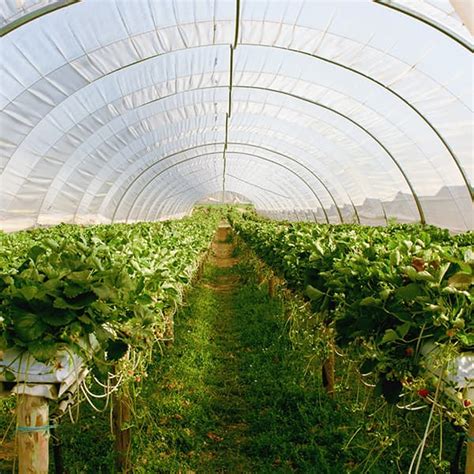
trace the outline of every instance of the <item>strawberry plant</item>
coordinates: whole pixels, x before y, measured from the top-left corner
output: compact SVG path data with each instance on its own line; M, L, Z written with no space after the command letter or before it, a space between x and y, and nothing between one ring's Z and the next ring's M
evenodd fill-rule
M97 369L104 369L124 355L128 348L148 347L164 336L164 313L172 310L179 303L183 285L189 283L200 256L209 245L219 217L216 213L206 216L198 213L189 218L176 222L103 225L84 227L72 225L62 225L48 229L38 229L0 236L3 245L0 254L0 290L1 348L15 347L29 352L40 362L51 362L59 350L66 350L80 354Z
M382 394L389 403L398 403L401 394L415 388L420 382L409 384L407 380L419 380L425 372L426 362L420 354L425 343L429 341L443 349L443 354L452 359L462 352L474 349L473 323L472 316L474 273L473 232L451 237L448 231L431 226L411 225L396 225L385 227L367 227L349 224L336 226L305 223L276 222L231 212L230 219L236 231L264 261L285 277L291 287L304 293L311 302L313 311L320 314L335 331L337 345L351 351L351 356L358 360L361 374L373 374L376 378L376 393ZM466 409L460 402L456 410Z

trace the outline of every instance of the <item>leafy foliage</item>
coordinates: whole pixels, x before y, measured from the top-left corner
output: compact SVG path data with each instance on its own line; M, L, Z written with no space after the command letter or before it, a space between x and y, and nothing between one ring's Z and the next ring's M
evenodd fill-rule
M180 300L183 286L190 282L200 255L208 248L220 214L203 210L184 220L155 223L100 225L85 227L63 224L53 228L25 231L14 234L0 234L0 310L3 348L16 346L29 351L38 361L50 362L60 348L79 353L100 369L122 357L130 346L137 348L149 346L163 337L165 312L172 310Z
M378 378L377 388L388 402L396 403L402 390L420 375L424 362L420 352L424 342L428 340L445 349L444 353L453 357L460 352L473 349L474 343L472 314L474 273L473 234L469 233L453 237L445 230L431 226L411 225L394 225L386 227L366 227L355 225L321 225L306 223L276 222L258 218L250 214L230 213L230 220L238 233L265 262L281 273L293 288L303 291L310 300L315 313L323 314L327 322L336 328L336 342L343 348L350 348L361 363L362 372L374 372Z

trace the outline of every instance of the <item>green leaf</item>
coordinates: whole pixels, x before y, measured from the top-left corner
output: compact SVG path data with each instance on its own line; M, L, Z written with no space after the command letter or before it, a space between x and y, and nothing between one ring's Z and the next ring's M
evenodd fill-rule
M45 292L46 293L52 295L56 295L58 291L62 287L62 283L60 279L58 278L54 278L48 280L43 283L42 287Z
M440 266L439 272L438 283L440 284L442 281L451 264L452 263L448 262Z
M46 253L46 249L40 246L36 245L29 250L29 251L27 255L29 259L30 257L35 263L39 256L45 253Z
M71 281L75 283L85 283L89 281L90 279L90 270L85 270L81 271L78 271L69 273L66 278Z
M398 249L391 253L390 258L390 262L392 266L399 266L400 264L401 258L399 250Z
M15 315L13 322L14 327L16 335L21 341L27 342L35 340L41 337L44 333L47 327L45 323L36 315L32 313L20 313L20 312Z
M102 286L94 287L92 290L97 296L99 299L104 300L113 300L117 298L118 294L115 288L111 286L103 285Z
M88 316L86 315L82 315L78 317L78 320L87 325L91 325L93 324L93 320Z
M456 335L458 336L457 337L462 344L467 348L474 347L474 334L460 333Z
M41 319L50 326L57 327L65 326L72 322L76 318L76 314L72 311L64 310L65 311L60 311L53 309L49 311L45 311L41 313Z
M408 266L404 268L404 270L409 279L416 282L418 273L417 271L414 267L410 266Z
M59 345L53 341L34 341L28 345L28 350L33 357L40 362L47 363L54 359L59 349Z
M395 330L391 329L387 329L385 332L381 342L381 344L394 341L400 339L400 336Z
M367 298L363 298L359 303L360 306L376 306L374 307L381 306L382 301L380 300L382 299L372 297L365 297Z
M97 298L96 294L92 292L88 292L78 296L74 298L67 299L58 297L54 301L54 307L61 309L82 309L88 306L98 299Z
M316 288L311 285L307 285L305 292L306 295L313 301L317 301L324 297L325 293Z
M417 273L416 278L416 280L423 281L430 281L435 282L436 280L436 278L429 272L425 270L422 271Z
M56 241L51 238L46 238L43 242L44 244L53 250L57 250L59 249L59 245Z
M16 381L16 378L13 372L10 371L5 368L3 368L3 375L4 377L7 382L12 382Z
M460 290L468 290L470 286L474 285L474 276L471 275L465 272L458 272L450 277L448 281L448 286L453 287Z
M143 294L139 296L138 296L136 300L137 303L140 304L147 305L152 303L153 301L149 294Z
M90 287L76 284L77 283L67 283L63 290L65 295L69 298L73 298L78 296L88 291Z
M474 251L471 249L467 249L464 253L463 258L464 256L464 261L468 263L470 262L474 262Z
M19 291L26 300L29 301L33 299L38 292L38 288L34 286L26 286L21 288L20 287Z
M387 288L387 289L382 290L379 292L379 296L382 301L386 301L389 297L390 295L393 291Z
M407 285L399 288L395 292L396 297L400 300L405 301L410 301L421 295L423 293L419 285L415 283L411 283ZM416 274L416 269L415 272Z
M396 328L396 332L401 336L399 337L404 338L407 334L412 326L411 323L407 322L397 327Z

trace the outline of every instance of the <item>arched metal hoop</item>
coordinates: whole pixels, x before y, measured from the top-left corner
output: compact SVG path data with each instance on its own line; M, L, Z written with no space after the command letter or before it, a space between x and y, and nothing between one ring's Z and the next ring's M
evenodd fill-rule
M259 145L243 142L228 141L228 145L243 146L259 149L278 155L295 163L303 168L311 174L324 188L330 197L337 211L341 223L344 222L342 214L336 200L322 179L311 169L291 156L282 153L273 149ZM211 142L184 149L161 158L157 161L148 166L137 175L125 190L120 198L112 217L112 221L114 220L123 200L126 196L128 192L139 179L150 169L168 159L189 151L204 147L216 145L217 146L224 145L226 142ZM355 216L360 224L360 220L357 210L350 196L348 195ZM326 215L324 206L322 206L323 211ZM252 154L252 156L257 156L259 155ZM385 212L383 208L384 214L385 216ZM318 199L320 203L322 202Z
M165 172L177 166L201 157L213 155L221 155L223 152L218 151L214 152L208 152L184 159L165 168L155 175L144 185L131 204L126 217L125 220L128 221L132 213L139 198L152 183L155 180ZM233 153L250 156L270 163L284 169L293 175L304 184L315 198L321 207L327 221L329 224L329 218L323 205L318 195L305 179L300 176L300 175L290 168L278 162L265 157L259 156L254 154L239 152L228 152ZM122 197L115 210L111 221L114 222L118 211L126 192L122 196ZM163 160L161 160L148 167L148 170L162 163ZM126 191L131 187L129 186Z

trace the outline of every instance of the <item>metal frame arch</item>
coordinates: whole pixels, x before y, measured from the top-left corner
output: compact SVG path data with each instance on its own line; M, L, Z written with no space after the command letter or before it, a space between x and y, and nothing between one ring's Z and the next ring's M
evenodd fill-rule
M183 163L205 156L209 156L213 154L221 155L223 152L215 152L211 153L206 153L187 158L167 167L152 177L142 188L130 205L126 220L128 220L131 213L132 213L137 201L146 188L158 177L163 173L168 170ZM268 159L248 154L258 159L263 159L268 162L270 162L288 171L304 183L316 200L322 207L327 222L329 223L329 219L324 207L322 205L319 196L305 180L294 171L282 164ZM137 180L135 179L133 183L124 191L122 198L117 205L112 218L112 222L114 222L117 213L123 201L123 198ZM147 171L156 165L161 164L162 160L155 163L148 168Z
M126 218L128 220L132 214L136 211L138 201L141 200L140 208L146 207L151 202L154 200L155 196L151 194L143 200L142 198L146 187L150 186L155 182L157 178L161 178L162 173L169 172L171 168L176 168L181 165L184 161L192 161L199 158L211 156L212 155L204 154L201 156L192 157L169 166L166 169L162 170L149 179L139 192L128 209L128 214ZM244 189L250 189L250 191L254 196L257 189L259 194L265 189L260 187L255 187L244 185ZM296 192L298 188L294 188L293 190L295 194L293 199L296 205L301 205L297 196L298 193ZM280 194L273 190L268 190L268 197L272 194ZM213 153L218 156L212 159L215 163L215 160L220 161L219 153ZM291 197L287 197L284 201L291 201ZM281 187L280 187L282 194L285 190ZM275 183L277 188L280 186Z
M352 119L333 109L317 102L287 93L271 89L254 87L255 86L233 86L237 88L254 89L284 94L289 96L309 103L313 105L319 106L327 110L331 111L348 120L358 128L373 139L392 160L402 175L414 197L415 203L416 205L418 202L417 208L420 215L420 219L422 223L425 223L424 214L422 210L421 204L410 182L399 163L382 143L369 131Z
M189 89L177 92L146 103L142 104L137 108L131 110L136 110L140 108L156 102L180 95L200 90L226 89L228 86L219 86L215 87L207 87L195 89ZM324 109L330 112L334 112L344 120L347 116L338 112L324 105L311 100L310 104ZM238 89L245 89L256 90L264 92L273 92L278 93L278 90L246 86L234 86ZM344 130L329 123L329 126L333 127L348 138L352 142L357 143L353 138L348 136ZM86 161L90 155L85 155L73 169L69 173L73 173L78 166ZM135 122L124 124L123 130L140 122L140 120ZM359 129L365 134L368 134L366 129L360 125ZM66 168L67 161L63 163L62 168ZM102 143L106 143L108 139L104 139ZM59 178L55 177L52 182L52 183ZM166 112L158 112L162 114ZM43 206L41 204L40 211ZM302 97L300 96L292 96L295 97ZM144 121L146 119L140 119ZM400 130L399 133L403 133ZM324 124L326 123L323 119ZM153 115L149 117L156 116ZM47 197L45 196L45 201ZM352 121L353 123L357 122Z
M234 47L237 45L238 41L237 42L238 38L239 16L239 6L237 1L236 18L236 36L234 40ZM131 41L138 35L132 35L128 34L128 36L121 39L121 41L123 41L127 39ZM179 29L183 25L177 22L176 23L176 24L171 27L175 28ZM473 195L473 191L470 187L468 182L466 182L468 189L468 190L471 194L471 196ZM463 175L463 171L461 167L459 167L460 170ZM142 59L146 61L152 57L147 57L149 58L144 59ZM155 28L155 31L158 31L158 28ZM295 24L295 28L299 25ZM302 52L300 51L298 50L298 52ZM125 66L128 67L129 65ZM127 31L129 34L128 30ZM242 44L244 43L239 43ZM263 45L258 45L261 46ZM174 52L176 51L171 51Z
M393 10L425 24L440 32L470 51L473 52L473 47L464 38L453 31L445 27L442 23L432 19L420 13L398 4L393 4L386 0L373 0L374 3Z
M269 148L264 147L255 144L239 142L228 142L229 145L247 146L253 148L261 149L281 156L291 161L292 161L306 169L325 189L330 197L342 222L343 222L342 214L335 198L329 191L323 180L312 170L302 163L290 156ZM129 186L129 188L152 167L167 159L188 151L203 147L214 145L224 145L226 142L214 142L210 143L206 143L198 145L178 151L164 157L159 158L159 160L154 162L146 168L140 172L140 174L135 177L133 181ZM353 207L354 213L358 218L356 209L349 195L347 195L349 201ZM223 153L219 151L215 153ZM324 206L321 207L325 210Z
M284 197L285 201L301 206L302 202L296 200L289 197L290 196L285 196L276 191L247 181L243 179L236 179L244 183L239 186L243 186L244 193L248 193L248 195L257 196L261 196L261 200L262 202L266 201L264 197L267 195L276 195L282 197ZM156 203L159 199L156 195L158 193L150 194L144 201L141 207L147 207L150 209L146 211L145 218L148 219L152 210L152 206L148 205L151 203ZM276 185L281 192L286 190L280 186L279 183L272 183ZM229 174L228 173L227 177L237 178ZM266 205L268 206L269 203L276 202L269 200ZM221 188L217 188L216 191L222 191ZM240 187L235 189L241 189Z
M234 84L233 88L239 89L259 90L280 94L320 107L333 113L350 122L367 135L380 147L396 166L411 192L413 196L420 218L420 223L425 224L426 220L424 215L423 208L416 192L410 180L397 160L384 144L371 132L361 125L358 122L342 113L337 110L315 101L287 92L268 88L264 88L256 86L235 86ZM220 86L216 87L209 87L209 89L220 88L227 88L227 86Z
M268 151L279 154L300 164L300 165L305 167L308 171L308 172L312 173L319 182L325 187L328 192L328 194L333 194L329 191L328 187L320 177L316 175L313 171L304 164L299 162L300 161L296 160L288 155L286 155L282 153L276 152L278 151L268 149ZM328 178L331 182L334 178L328 175ZM83 199L81 199L81 203L78 205L82 207L82 203ZM90 194L87 190L84 195L89 194ZM334 197L332 197L333 201L335 201ZM242 145L246 144L242 142ZM212 145L210 142L208 145ZM101 169L105 169L105 166ZM221 142L216 142L219 143Z
M198 197L194 201L188 200L190 204L186 204L185 212L190 212L193 208L196 202L208 195L204 193L200 193ZM188 191L189 187L186 187L182 189L177 194L184 194ZM159 208L155 214L154 219L156 220L161 212L161 208ZM248 195L244 195L247 199L255 205L255 198L253 201ZM166 201L174 197L173 195L163 198L162 202ZM229 189L229 191L234 192L239 192L233 189ZM217 175L210 179L214 179L221 175ZM216 189L215 193L216 192L220 192L220 189ZM177 205L173 209L177 210ZM262 194L262 201L264 197Z
M342 214L335 198L327 189L324 183L318 175L305 165L294 158L290 156L269 148L249 143L234 142L230 140L229 145L246 146L253 148L261 149L281 156L299 165L309 172L324 188L328 193L339 215L341 222L343 222ZM128 186L123 193L122 197L118 203L117 207L121 205L121 203L129 189L151 168L170 158L189 151L199 148L214 145L225 145L225 142L214 142L210 143L206 143L198 145L178 151L164 157L159 158L158 161L154 161L139 173ZM349 200L353 207L355 209L355 207L349 195L348 196ZM319 201L323 209L325 209L320 200ZM222 153L222 151L218 151L217 153ZM357 211L355 210L355 215L357 215ZM259 156L254 154L253 154L255 156Z
M289 210L289 207L285 208L280 206L278 207L275 205L276 201L267 198L267 193L259 189L253 190L251 186L249 186L249 192L252 197L252 201L255 206L260 206L260 208L270 210L276 212L283 210ZM191 210L196 201L189 200L190 204L189 206ZM179 203L175 203L177 204L173 207L174 213L179 207ZM155 218L158 216L158 212L155 214ZM203 193L200 197L206 196ZM220 192L220 189L216 190Z
M188 199L184 205L182 202L176 202L169 208L171 214L175 214L184 207L185 211L186 212L191 209L198 200L206 195L205 193L198 193L197 197L192 199ZM273 202L266 199L265 194L261 192L253 193L252 203L253 202L261 203L258 205L263 205L270 209L274 209ZM156 220L162 212L163 207L159 207L155 209L155 213L151 220ZM147 218L151 212L152 213L156 204L157 204L158 199L154 202L153 202L147 214ZM186 188L181 192L183 193L189 188ZM216 189L216 192L220 191L220 189ZM164 200L167 200L166 196Z
M317 103L308 99L301 98L300 96L296 96L288 94L294 98L299 98L304 101L306 101L313 105L319 106L327 110L334 112L338 115L351 121L351 122L365 133L374 138L375 142L380 145L380 142L378 142L374 135L369 132L363 127L353 120L349 118L343 114L322 104ZM263 91L287 94L287 93L271 89L246 86L234 86L236 87L261 90ZM402 169L400 165L396 166L399 170ZM181 91L183 92L187 92L192 90ZM384 151L387 150L386 146ZM221 87L226 87L224 86L218 86ZM382 145L382 150L384 147ZM389 155L390 157L390 152ZM403 177L403 172L402 175Z
M32 21L37 20L46 15L54 12L63 8L71 6L76 3L80 2L80 0L61 0L56 3L47 5L31 12L27 13L13 21L7 23L2 27L0 29L0 37L4 36L18 28L19 28Z
M471 198L474 199L474 190L470 186L469 181L455 155L449 145L444 139L440 133L428 119L410 102L392 89L376 79L348 66L326 58L300 50L272 45L245 43L239 43L239 45L246 46L252 46L278 49L308 56L347 70L360 76L376 84L392 94L412 109L429 127L438 137L453 159L464 181ZM151 56L143 60L128 64L98 78L91 83L92 84L110 75L118 72L139 63L145 62L153 59L159 56L174 54L180 51L207 47L220 46L225 46L228 44L219 44L193 46L183 49L179 49ZM32 132L37 125L35 125L28 135ZM224 87L231 87L229 86L221 86ZM20 142L18 147L22 144Z
M159 200L162 204L166 202L171 202L171 200L178 196L182 195L186 195L188 191L197 191L198 186L196 185L194 186L182 186L179 190L170 195L165 195L163 199ZM214 175L210 178L198 184L201 186L217 180L222 175L219 173ZM162 207L161 207L154 219L156 220L157 216L161 211ZM167 193L170 189L170 186L167 186L166 191Z
M238 146L246 146L252 148L256 148L264 150L270 153L278 155L298 165L304 169L316 179L324 189L333 203L342 223L343 221L342 215L338 204L334 196L322 178L317 174L310 167L291 156L269 148L244 142L237 142L231 141L227 144ZM217 146L224 145L226 142L208 142L178 151L166 156L158 158L160 159L154 162L141 171L139 175L137 175L135 179L139 179L150 167L160 162L177 155L198 148L216 145ZM352 201L349 195L347 194L350 203L353 205Z
M259 46L261 46L260 44ZM179 26L179 25L178 24L178 26Z
M262 90L269 91L267 90L271 90L272 89L262 88ZM225 87L227 86L223 86L221 87Z
M249 190L253 197L253 202L259 202L267 208L270 209L275 209L272 201L267 199L265 194L261 190L257 190L257 192ZM153 210L153 208L159 199L159 197L150 196L147 201L155 201L149 206L149 210L147 212L147 217ZM181 205L179 201L175 201L175 203L170 205L172 207L169 207L171 213L175 213L179 210ZM153 219L156 219L161 210L159 207ZM195 202L194 197L193 199L189 199L190 205ZM220 187L216 188L216 192L222 191ZM198 193L200 196L204 196L205 194ZM216 176L220 177L220 174ZM166 196L164 200L167 200Z
M376 79L362 72L341 63L313 54L301 50L297 50L290 48L285 48L276 46L258 45L246 44L252 46L257 46L274 48L292 52L309 56L318 60L329 63L358 75L376 84L395 96L404 103L421 118L436 135L451 156L462 177L469 192L473 201L474 199L474 189L472 189L462 167L453 151L442 135L432 123L410 102L397 92Z

